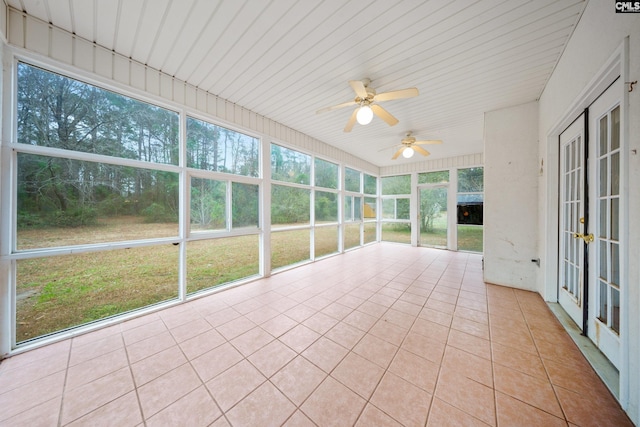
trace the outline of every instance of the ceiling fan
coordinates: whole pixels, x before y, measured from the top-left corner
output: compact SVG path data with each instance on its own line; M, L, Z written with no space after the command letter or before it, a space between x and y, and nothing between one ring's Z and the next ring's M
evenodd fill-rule
M317 114L354 105L359 105L352 114L344 129L344 132L350 132L357 121L359 123L364 125L370 123L375 114L392 127L399 121L385 109L376 103L380 102L404 98L416 97L419 93L417 88L410 88L377 94L373 88L369 87L371 80L367 78L362 81L354 80L348 81L356 95L354 100L318 110Z
M443 142L440 140L416 140L416 138L412 136L412 132L410 131L406 133L406 137L401 140L400 148L396 151L392 158L393 161L398 158L402 154L404 158L409 158L413 156L414 152L418 152L424 156L429 156L430 152L419 146L424 145L440 144Z

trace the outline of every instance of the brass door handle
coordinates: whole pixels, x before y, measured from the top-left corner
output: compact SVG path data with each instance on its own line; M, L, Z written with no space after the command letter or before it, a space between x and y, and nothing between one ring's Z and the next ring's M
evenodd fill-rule
M573 237L576 238L581 238L588 244L594 241L594 237L591 233L587 235L580 233L573 233Z

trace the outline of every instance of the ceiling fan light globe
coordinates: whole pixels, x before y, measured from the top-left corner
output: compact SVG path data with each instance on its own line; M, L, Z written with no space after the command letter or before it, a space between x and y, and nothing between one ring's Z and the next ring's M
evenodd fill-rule
M407 158L411 158L413 156L414 152L413 148L409 147L402 152L403 157L409 159Z
M371 108L367 105L363 105L365 106L360 107L357 113L356 119L359 124L364 125L368 124L372 121L373 117L373 112Z

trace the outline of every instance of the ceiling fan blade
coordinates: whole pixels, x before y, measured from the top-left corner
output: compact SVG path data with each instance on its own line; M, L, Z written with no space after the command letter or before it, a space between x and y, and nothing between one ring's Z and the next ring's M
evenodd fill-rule
M403 146L393 155L392 160L394 160L398 158L400 154L404 151L406 147Z
M350 80L349 83L356 94L359 97L363 99L367 98L368 95L364 84L362 81L352 80Z
M349 106L356 105L356 101L351 101L343 103L334 106L326 107L316 111L316 114L320 114L326 112L338 109Z
M398 121L398 120L386 110L382 107L374 104L375 105L371 105L371 108L374 114L375 114L391 126L397 125Z
M423 140L421 141L415 141L414 144L419 145L425 145L438 144L442 144L442 141L440 140Z
M417 152L423 155L424 156L429 156L430 154L431 153L421 147L416 145L415 144L412 148Z
M357 116L356 118L358 109L354 109L354 110L347 124L344 129L344 132L350 132L355 124L356 122Z
M378 94L374 96L374 101L379 101L377 102L392 100L397 99L414 97L419 95L418 89L414 87L415 88L409 88L400 90L385 92Z
M380 152L384 151L397 147L401 147L404 145L400 144L395 144L391 146L388 146L377 151Z

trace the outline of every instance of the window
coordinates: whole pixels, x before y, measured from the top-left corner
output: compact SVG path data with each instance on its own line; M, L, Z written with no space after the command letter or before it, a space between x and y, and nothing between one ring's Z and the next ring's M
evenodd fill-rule
M193 118L187 117L187 167L211 171L215 171L254 177L259 176L259 140L244 134Z
M18 63L18 143L55 148L80 152L165 164L177 165L179 156L178 113L149 104L23 63Z
M332 163L318 158L316 158L314 162L315 172L315 186L320 187L331 189L338 189L338 172L339 168L337 164Z
M271 144L271 176L273 180L308 185L310 184L311 164L311 156L275 144Z
M345 187L344 187L346 191L355 192L361 192L360 177L360 172L356 170L346 167L345 170Z

